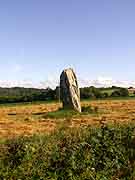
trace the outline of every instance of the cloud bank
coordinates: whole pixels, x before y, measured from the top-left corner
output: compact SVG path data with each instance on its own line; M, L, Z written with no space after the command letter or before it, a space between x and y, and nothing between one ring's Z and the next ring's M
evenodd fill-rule
M59 85L59 81L58 79L54 77L53 79L53 77L46 80L39 82L35 82L30 80L16 81L6 81L0 80L0 87L18 87L33 88L37 88L42 89L49 87L54 89L55 87ZM112 78L108 77L98 77L97 79L93 80L86 79L80 78L78 78L80 88L81 87L86 87L90 86L101 87L109 87L113 86L126 87L135 87L135 81L125 81L113 80Z

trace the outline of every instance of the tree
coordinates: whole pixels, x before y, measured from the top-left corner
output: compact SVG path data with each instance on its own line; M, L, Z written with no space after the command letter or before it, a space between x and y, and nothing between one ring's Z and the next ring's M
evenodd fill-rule
M124 88L119 88L119 89L112 92L111 96L114 97L125 97L129 96L129 94L128 89Z
M120 91L118 90L116 90L112 92L111 97L120 97Z
M129 92L128 89L124 88L120 88L119 92L120 90L120 95L123 96L129 96Z

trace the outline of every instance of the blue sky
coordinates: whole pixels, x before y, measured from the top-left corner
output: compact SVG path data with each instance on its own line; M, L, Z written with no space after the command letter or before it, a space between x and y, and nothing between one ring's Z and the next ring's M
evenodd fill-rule
M79 77L83 79L96 79L99 77L110 78L121 81L125 80L129 81L133 81L135 77L135 0L126 1L128 0L24 0L20 1L16 0L5 0L0 2L0 81L9 81L7 82L28 80L36 82L45 81L49 78L59 78L59 75L64 68L69 67L73 67L76 71Z

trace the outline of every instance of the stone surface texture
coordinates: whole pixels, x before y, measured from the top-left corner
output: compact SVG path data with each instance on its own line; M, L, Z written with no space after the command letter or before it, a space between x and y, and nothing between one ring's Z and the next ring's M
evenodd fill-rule
M80 97L80 92L78 84L76 75L73 70L74 69L68 68L70 69L65 69L62 73L60 77L60 93L61 99L63 103L63 108L66 109L72 109L76 111L81 112Z

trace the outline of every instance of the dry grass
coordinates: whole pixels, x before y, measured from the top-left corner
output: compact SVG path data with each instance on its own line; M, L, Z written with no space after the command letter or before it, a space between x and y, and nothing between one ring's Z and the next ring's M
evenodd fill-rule
M35 104L16 106L18 105L10 106L1 106L0 109L0 138L11 138L15 137L19 135L31 135L37 133L47 133L51 132L58 126L62 123L66 124L71 127L75 126L86 125L95 125L99 124L99 123L102 118L106 119L107 123L128 123L132 121L133 123L135 120L135 100L103 100L99 101L88 101L82 102L82 105L85 106L90 105L94 107L98 107L100 113L96 114L85 115L83 116L70 118L66 117L63 119L47 119L43 118L42 114L47 112L54 111L55 111L62 105L58 103L53 103L34 105Z

